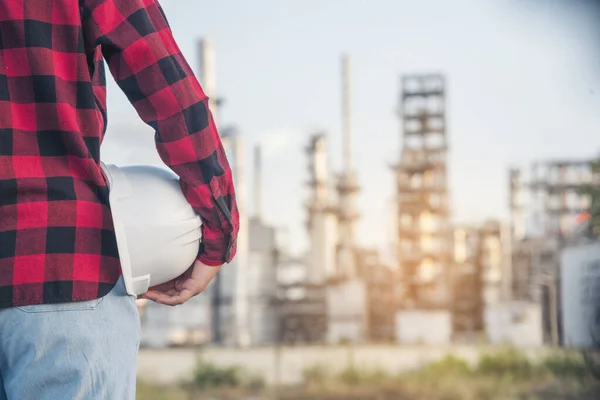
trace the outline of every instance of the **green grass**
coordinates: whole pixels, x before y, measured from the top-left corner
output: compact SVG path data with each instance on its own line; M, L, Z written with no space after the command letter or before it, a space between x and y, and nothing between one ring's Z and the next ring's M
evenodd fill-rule
M192 385L199 389L222 389L220 388L237 389L244 388L250 390L259 390L265 388L265 382L263 377L251 373L239 367L219 367L209 362L199 359L195 370Z

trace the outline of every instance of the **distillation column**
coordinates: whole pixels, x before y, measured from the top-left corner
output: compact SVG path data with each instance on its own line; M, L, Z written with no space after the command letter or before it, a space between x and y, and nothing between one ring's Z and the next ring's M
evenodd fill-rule
M307 202L308 216L307 226L310 239L310 253L308 263L308 282L315 284L323 284L329 279L336 275L337 214L331 203L330 185L326 141L325 136L321 134L312 135L310 143L306 150L309 160L309 186L311 190L311 196Z
M357 198L359 190L356 173L353 169L352 156L351 98L350 57L343 54L341 59L342 75L342 104L343 138L343 169L338 181L339 221L338 270L338 277L353 279L357 274L356 227L359 215L358 211Z

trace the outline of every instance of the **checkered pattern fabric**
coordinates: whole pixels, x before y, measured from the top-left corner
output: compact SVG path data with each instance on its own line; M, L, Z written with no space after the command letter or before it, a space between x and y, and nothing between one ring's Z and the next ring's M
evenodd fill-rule
M164 14L157 0L0 0L0 307L90 300L107 294L119 278L121 271L108 202L108 189L100 168L100 149L107 122L104 59L118 83L145 122L155 129L156 146L161 158L181 179L182 190L203 221L203 241L198 258L206 264L215 266L231 261L235 254L239 218L236 204L231 171L204 93L173 38Z

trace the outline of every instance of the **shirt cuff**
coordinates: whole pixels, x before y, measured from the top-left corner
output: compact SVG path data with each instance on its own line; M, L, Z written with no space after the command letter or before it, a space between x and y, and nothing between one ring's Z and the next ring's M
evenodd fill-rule
M217 261L206 258L204 254L202 254L198 256L197 260L203 264L208 266L217 267L218 267L224 264L225 263L221 261Z
M220 239L203 240L197 260L208 266L219 266L232 261L236 254L237 250L237 244L235 239L220 238Z

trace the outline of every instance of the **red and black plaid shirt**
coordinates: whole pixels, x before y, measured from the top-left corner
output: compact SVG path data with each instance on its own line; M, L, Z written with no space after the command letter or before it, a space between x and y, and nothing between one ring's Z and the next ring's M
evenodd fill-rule
M231 261L235 253L239 220L230 168L207 103L207 98L178 47L157 0L0 0L0 307L91 300L107 294L121 275L120 266L107 197L107 185L100 168L100 149L107 123L104 59L116 81L144 121L156 130L156 146L163 161L180 176L184 194L203 220L203 241L198 258L207 265L218 265Z

